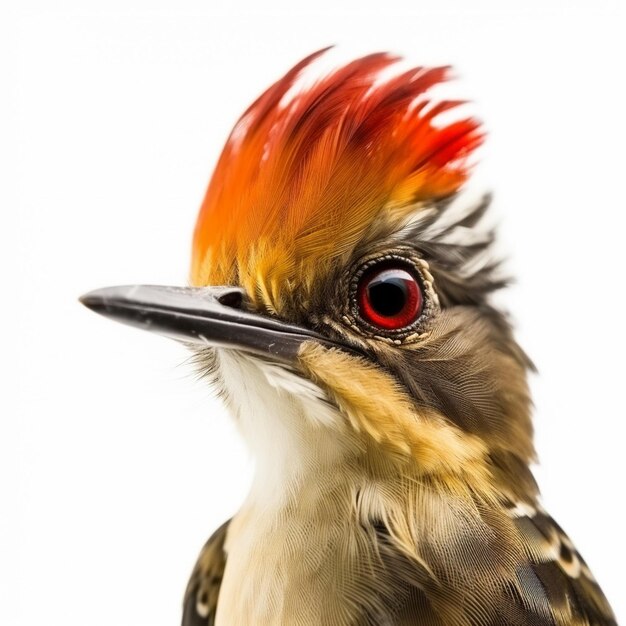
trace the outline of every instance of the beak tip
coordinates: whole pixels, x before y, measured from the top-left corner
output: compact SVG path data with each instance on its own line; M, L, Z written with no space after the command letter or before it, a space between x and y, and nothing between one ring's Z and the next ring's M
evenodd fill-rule
M98 296L96 291L91 291L80 296L78 299L79 302L86 307L91 310L96 310L102 306L102 297Z
M121 296L125 295L120 288L100 288L81 295L77 300L85 307L97 313L105 313L110 307L116 303Z
M78 297L78 301L83 305L88 308L91 308L92 303L92 299L90 295L90 293L85 293Z

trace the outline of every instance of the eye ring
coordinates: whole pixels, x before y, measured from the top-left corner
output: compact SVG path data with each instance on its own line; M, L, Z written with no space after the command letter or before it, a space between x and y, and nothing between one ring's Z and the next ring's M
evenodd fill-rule
M354 330L364 335L379 338L384 338L396 344L412 342L424 333L428 319L439 310L438 298L433 285L433 278L429 271L428 264L411 249L400 248L386 253L377 253L362 259L353 271L349 279L350 303L343 320ZM413 293L416 298L409 307L404 309L402 316L392 315L401 311L400 302L396 300L397 308L389 307L382 313L392 313L382 325L381 319L368 313L364 306L363 284L375 277L391 270L397 271L396 279L408 279L418 293Z

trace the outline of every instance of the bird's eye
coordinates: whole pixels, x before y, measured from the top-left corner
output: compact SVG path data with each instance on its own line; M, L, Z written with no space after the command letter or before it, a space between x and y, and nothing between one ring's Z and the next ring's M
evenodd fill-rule
M399 330L411 325L419 318L423 307L423 296L421 286L416 277L406 268L394 266L379 266L367 270L361 277L357 287L357 302L360 316L368 323L379 328L387 330Z

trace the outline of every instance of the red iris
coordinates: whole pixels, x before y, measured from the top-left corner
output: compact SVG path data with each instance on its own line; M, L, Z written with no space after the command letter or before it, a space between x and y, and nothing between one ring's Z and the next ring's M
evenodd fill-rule
M361 317L370 324L386 330L398 330L408 326L417 320L422 310L423 302L421 287L417 280L408 270L401 267L387 267L375 267L365 272L359 282L357 289L357 300Z

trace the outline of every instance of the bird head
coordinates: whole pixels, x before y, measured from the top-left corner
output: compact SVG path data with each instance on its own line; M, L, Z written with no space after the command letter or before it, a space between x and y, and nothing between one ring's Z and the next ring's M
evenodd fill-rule
M203 370L210 374L254 442L265 439L266 448L282 444L269 438L265 412L284 430L309 433L297 445L330 449L337 444L369 463L389 467L407 463L422 473L460 474L472 466L489 468L489 476L514 475L534 457L526 376L530 363L514 339L506 316L490 303L490 293L506 284L492 255L493 232L481 225L490 198L467 202L460 191L468 177L474 152L484 135L477 120L455 114L462 102L434 99L434 88L449 78L448 67L398 69L398 59L387 54L368 55L322 75L306 86L301 83L321 51L303 60L261 95L238 120L220 157L201 208L194 235L190 287L178 288L143 286L107 288L83 296L84 304L116 319L170 336L191 345Z

